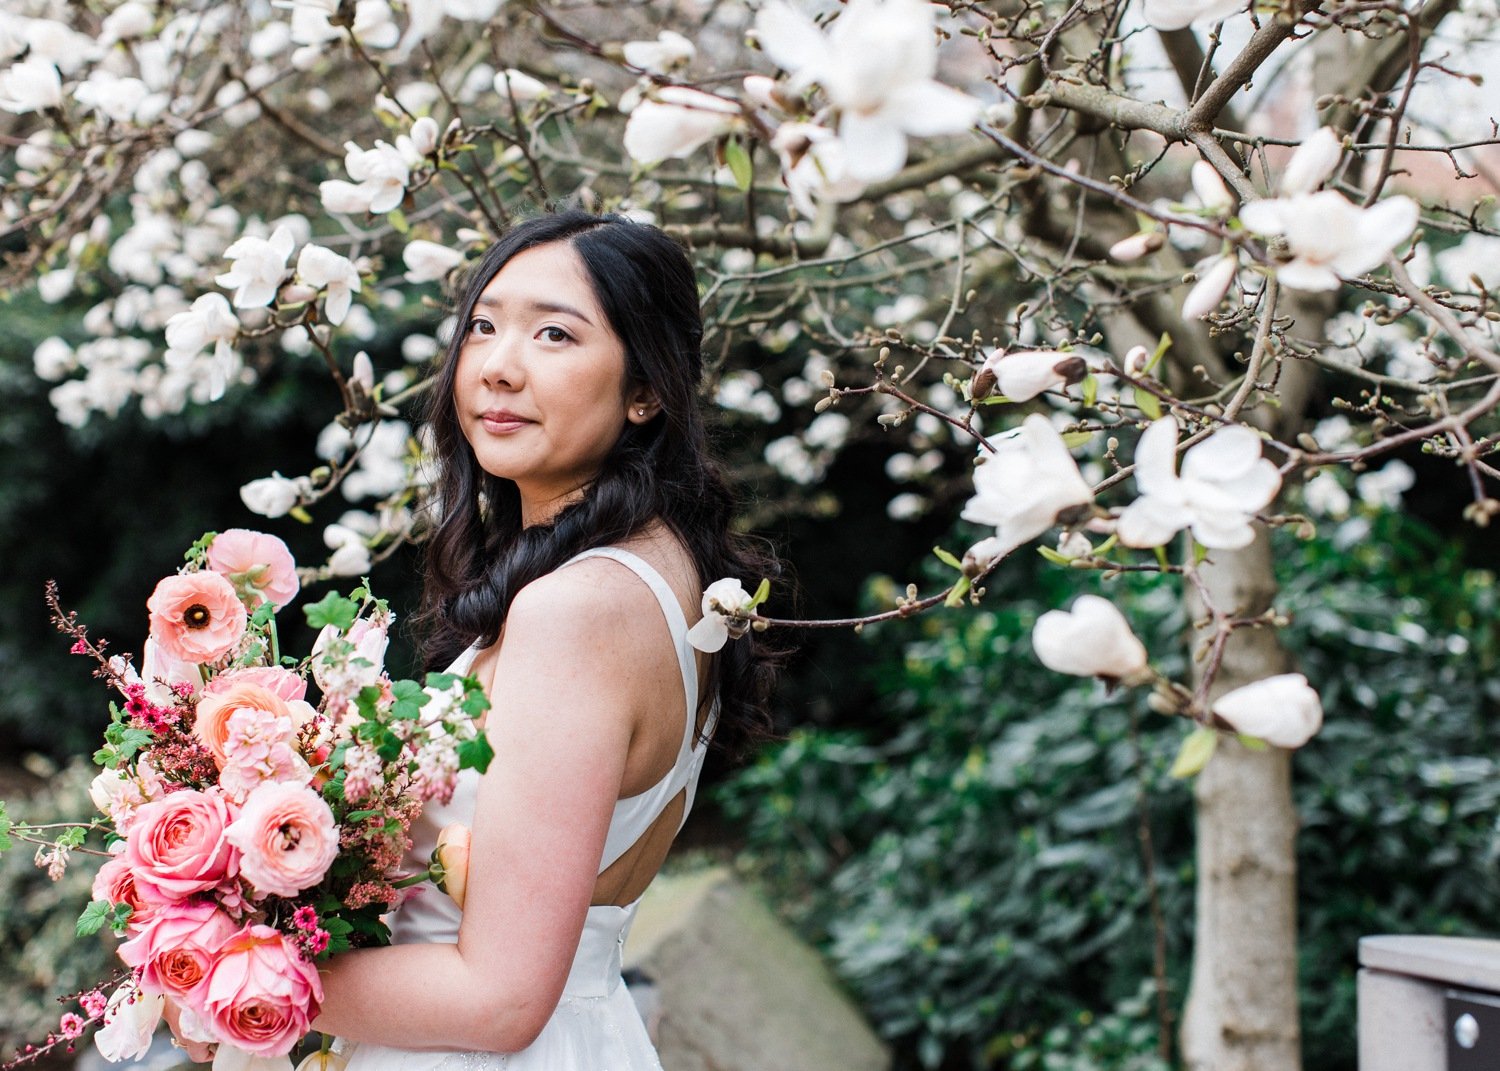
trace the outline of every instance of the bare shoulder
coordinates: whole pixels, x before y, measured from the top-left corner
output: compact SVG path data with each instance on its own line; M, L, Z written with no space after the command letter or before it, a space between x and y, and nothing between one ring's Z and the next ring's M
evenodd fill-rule
M526 585L516 596L507 614L506 629L507 644L517 640L527 644L539 638L576 643L601 643L613 650L631 647L630 629L621 627L644 612L655 613L656 601L650 590L627 569L606 558L590 558L545 575Z

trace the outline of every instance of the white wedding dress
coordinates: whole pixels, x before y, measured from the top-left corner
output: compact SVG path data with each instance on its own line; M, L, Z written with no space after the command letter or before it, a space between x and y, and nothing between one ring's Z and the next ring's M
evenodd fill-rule
M633 1001L621 979L621 953L640 900L626 906L591 906L561 999L545 1029L527 1049L512 1054L408 1050L382 1045L343 1042L340 1049L352 1052L347 1071L660 1071L661 1065ZM654 592L670 629L684 683L686 711L682 743L672 769L652 788L616 803L599 868L600 874L634 845L675 797L685 792L684 821L692 805L707 746L694 738L698 688L695 654L687 639L688 625L673 591L657 571L637 555L610 546L583 552L561 566L592 557L608 557L630 568ZM456 943L462 914L452 900L431 885L422 885L420 894L390 916L393 943ZM428 804L411 829L412 847L406 859L410 871L427 867L440 829L453 822L473 823L479 774L462 770L453 797L447 805ZM478 651L472 647L455 661L448 672L466 673ZM707 728L712 731L716 705Z

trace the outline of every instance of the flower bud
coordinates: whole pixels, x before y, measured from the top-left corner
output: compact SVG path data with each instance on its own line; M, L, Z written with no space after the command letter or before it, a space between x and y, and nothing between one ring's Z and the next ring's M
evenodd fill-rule
M441 830L431 857L431 871L433 880L437 887L450 896L461 911L465 904L471 839L470 829L460 823L452 823Z
M1121 262L1132 262L1162 247L1165 238L1160 231L1148 231L1131 235L1113 244L1107 253L1111 258Z

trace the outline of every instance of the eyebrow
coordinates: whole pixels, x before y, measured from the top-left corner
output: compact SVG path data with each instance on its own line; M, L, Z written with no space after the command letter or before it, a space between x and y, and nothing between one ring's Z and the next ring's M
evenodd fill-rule
M524 307L534 311L559 313L573 317L591 326L595 326L590 318L578 309L562 303L535 300L523 303ZM504 303L498 300L486 297L480 297L476 302L476 307L484 307L498 309L503 308Z

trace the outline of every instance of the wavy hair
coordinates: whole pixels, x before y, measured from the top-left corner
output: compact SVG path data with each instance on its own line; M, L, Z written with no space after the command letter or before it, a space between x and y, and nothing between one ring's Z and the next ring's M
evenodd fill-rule
M744 578L751 587L761 577L780 578L780 563L758 544L732 531L734 501L720 467L712 457L700 404L702 320L694 271L685 251L659 229L618 216L566 211L519 222L488 250L468 276L457 301L455 330L441 361L426 413L437 463L434 492L440 515L427 543L424 593L415 622L426 667L440 670L474 641L487 645L496 641L512 601L522 588L584 550L625 540L659 518L691 553L701 585L724 576ZM516 484L482 470L461 429L455 397L455 374L467 324L485 287L515 255L558 241L570 245L581 259L595 294L625 352L627 386L649 386L661 408L644 424L628 423L583 496L544 525L523 526ZM716 695L721 703L715 743L736 755L770 731L769 696L783 653L753 631L713 655L701 701Z

